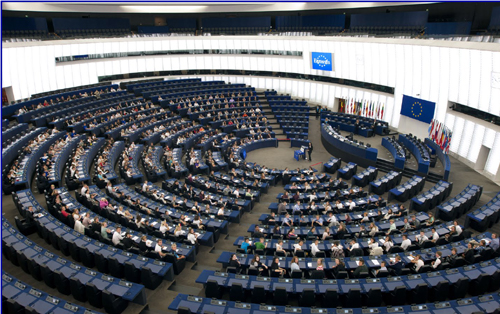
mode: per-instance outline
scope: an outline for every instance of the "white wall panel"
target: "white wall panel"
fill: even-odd
[[[145,59],[146,65],[146,71],[150,72],[154,72],[155,70],[155,62],[154,58],[147,58]],[[113,69],[115,69],[115,65],[113,62]]]
[[[186,41],[185,39],[186,45],[186,49],[191,50],[192,50],[196,49],[195,45],[195,41],[197,40],[191,39],[187,39]]]
[[[403,66],[404,71],[401,75],[401,77],[404,81],[403,94],[413,96],[417,96],[413,92],[413,85],[415,80],[414,77],[413,64],[414,66],[413,51],[414,46],[404,45],[403,48],[403,60],[404,68]]]
[[[65,88],[65,77],[64,68],[63,66],[60,66],[56,67],[56,75],[57,85],[56,89],[61,89]]]
[[[29,95],[31,90],[36,90],[34,79],[34,73],[39,76],[40,74],[40,68],[38,64],[34,64],[34,62],[33,58],[28,57],[32,55],[33,55],[33,47],[28,47],[24,48],[24,56],[23,60],[25,60],[24,63],[23,67],[26,74],[26,79],[24,83],[25,86],[26,84],[26,90],[25,94]]]
[[[490,103],[489,112],[498,116],[500,116],[500,105],[499,107],[500,99],[500,88],[497,83],[493,86],[492,86],[490,98]],[[498,75],[499,72],[500,74],[500,53],[498,52],[493,52],[492,64],[492,68],[491,70],[492,72],[490,80],[491,80],[494,74]]]
[[[437,101],[437,97],[431,99],[430,90],[430,86],[432,78],[431,57],[430,47],[424,46],[421,49],[421,64],[422,68],[420,74],[419,80],[421,83],[421,87],[420,92],[421,96],[425,99],[429,99],[435,102]]]
[[[497,157],[500,156],[500,133],[497,132],[495,136],[494,142],[489,155],[487,161],[485,165],[485,170],[494,175],[498,173],[499,169],[500,162],[500,158]]]
[[[13,49],[4,49],[2,52],[2,70],[2,88],[7,87],[12,85],[12,78],[11,74],[14,63],[13,65],[12,61],[13,57],[12,55]],[[45,49],[42,50],[45,51]]]
[[[143,58],[138,58],[137,61],[137,68],[138,72],[141,72],[146,71],[146,60]]]
[[[450,151],[457,153],[458,153],[461,143],[462,136],[464,133],[463,127],[464,128],[465,121],[464,119],[460,117],[455,117],[455,122],[453,126],[453,137],[452,141],[450,145]]]
[[[458,102],[459,84],[459,76],[461,75],[460,68],[460,53],[459,49],[449,49],[449,57],[447,60],[443,60],[446,56],[441,56],[441,61],[449,61],[449,100],[454,102]]]
[[[311,95],[311,88],[310,90],[311,83],[307,81],[304,84],[304,98],[306,99],[310,99]]]
[[[478,107],[480,110],[488,112],[489,110],[491,91],[491,83],[492,61],[493,63],[492,56],[492,52],[488,51],[480,51],[480,60],[481,58],[480,67],[480,81],[478,91],[479,94]]]
[[[168,49],[173,50],[179,50],[179,42],[182,42],[177,40],[173,40],[171,41],[170,42],[170,48]]]
[[[465,49],[460,49],[459,58],[460,58],[459,71],[459,89],[458,102],[462,104],[468,104],[469,96],[469,92],[471,68],[470,51]]]
[[[471,143],[469,149],[467,150],[467,154],[466,158],[470,161],[472,162],[476,162],[482,145],[485,133],[485,127],[481,125],[473,123],[474,122],[469,121],[473,126],[473,131],[471,135]]]
[[[422,79],[429,81],[428,87],[429,99],[432,99],[438,102],[440,90],[440,78],[442,74],[440,67],[443,65],[440,60],[440,56],[441,50],[436,47],[430,47],[428,50],[428,55],[425,57],[428,62],[430,66],[428,69],[429,72],[424,72]],[[448,80],[445,81],[448,82]]]

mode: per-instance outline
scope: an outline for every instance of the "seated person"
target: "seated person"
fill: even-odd
[[[246,254],[247,252],[248,254],[248,249],[250,245],[249,240],[248,236],[247,238],[246,236],[240,248],[244,250]]]
[[[170,253],[171,252],[177,260],[184,259],[185,257],[186,256],[177,253],[178,249],[177,250],[177,245],[176,243],[172,243],[171,249]]]

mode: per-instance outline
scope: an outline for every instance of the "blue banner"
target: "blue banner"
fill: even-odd
[[[312,61],[312,69],[319,70],[328,71],[332,71],[333,68],[332,53],[314,52],[312,52],[312,57],[311,55]]]
[[[401,110],[401,114],[409,117],[426,123],[430,123],[434,117],[435,107],[435,103],[405,95],[403,95]]]

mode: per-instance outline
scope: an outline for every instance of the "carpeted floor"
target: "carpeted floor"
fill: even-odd
[[[233,243],[238,236],[249,235],[246,231],[250,224],[257,223],[259,216],[263,213],[268,213],[268,207],[270,203],[276,201],[276,195],[283,191],[283,186],[270,187],[269,193],[262,197],[260,203],[256,204],[251,213],[245,213],[240,224],[230,224],[228,237],[222,236],[213,248],[201,246],[196,263],[188,263],[183,272],[175,278],[174,282],[165,282],[154,291],[147,290],[148,303],[147,307],[130,304],[125,313],[168,313],[167,307],[178,293],[183,293],[204,296],[203,286],[194,282],[203,269],[220,270],[222,266],[215,262],[222,251],[235,251]],[[314,149],[312,156],[312,161],[305,160],[297,161],[292,157],[294,149],[289,147],[289,142],[281,142],[278,148],[266,148],[248,153],[247,160],[270,167],[282,168],[303,168],[313,164],[318,170],[322,170],[322,163],[328,160],[331,156],[322,146],[319,125],[319,121],[312,117],[310,121],[309,136],[313,143]],[[473,209],[482,206],[494,196],[499,190],[498,186],[475,171],[451,157],[452,169],[450,180],[454,185],[451,197],[455,196],[469,183],[479,184],[485,188],[479,203]],[[2,268],[19,279],[37,288],[52,294],[57,297],[61,297],[94,310],[87,302],[83,304],[75,300],[70,296],[63,295],[56,290],[48,287],[42,282],[37,281],[17,267],[2,257]],[[14,216],[18,214],[10,196],[2,196],[2,203],[3,215],[14,225]],[[380,135],[369,139],[362,137],[358,139],[379,149],[379,157],[390,160],[392,156],[380,145],[381,139]],[[35,234],[29,238],[43,247],[54,250]],[[42,195],[38,195],[37,198],[41,204],[45,206],[45,201]],[[432,187],[434,183],[426,183],[424,191]],[[500,232],[498,225],[493,227],[490,231]],[[463,217],[458,221],[463,224],[465,218]],[[383,176],[384,172],[379,172],[379,176]],[[382,197],[387,198],[387,193]],[[404,205],[409,206],[409,201]],[[349,162],[347,159],[342,162]],[[408,178],[403,178],[404,182]],[[66,258],[71,260],[71,256]]]

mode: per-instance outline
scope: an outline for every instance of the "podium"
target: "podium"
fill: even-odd
[[[303,158],[305,157],[305,153],[302,150],[298,149],[300,150],[295,150],[294,153],[294,157],[298,162],[301,157]]]

